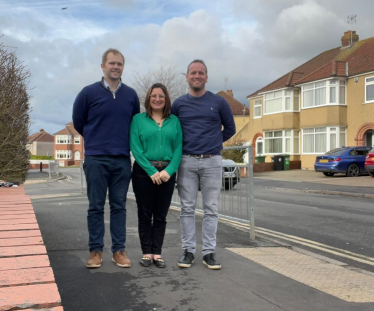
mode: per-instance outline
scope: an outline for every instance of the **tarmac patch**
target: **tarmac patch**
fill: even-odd
[[[374,302],[374,275],[363,273],[357,270],[353,271],[338,265],[327,262],[320,259],[305,255],[286,248],[268,248],[226,248],[230,251],[242,256],[278,273],[304,284],[348,302],[364,303]]]

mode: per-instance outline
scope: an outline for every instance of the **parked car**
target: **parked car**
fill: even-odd
[[[374,148],[372,148],[368,153],[366,157],[365,164],[365,168],[369,175],[374,178]]]
[[[337,173],[341,173],[345,174],[349,177],[355,177],[361,174],[367,173],[365,169],[365,159],[367,154],[371,148],[366,146],[359,147],[358,146],[354,147],[343,147],[332,150],[328,152],[321,156],[317,156],[314,166],[316,172],[322,172],[326,176],[332,176]]]
[[[239,181],[240,183],[240,168],[238,167],[229,167],[236,164],[233,160],[227,159],[222,159],[222,186],[226,189],[232,189]]]

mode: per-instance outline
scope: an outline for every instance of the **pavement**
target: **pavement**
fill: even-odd
[[[58,311],[63,310],[61,306],[61,300],[50,264],[47,253],[29,196],[25,196],[24,185],[16,187],[4,187],[0,188],[0,286],[0,310],[33,310],[38,309]]]
[[[48,254],[42,249],[40,253],[23,254],[23,249],[30,249],[26,244],[0,246],[0,267],[4,267],[2,260],[18,261],[26,256],[43,256],[41,269],[49,267],[48,256],[55,276],[65,310],[102,310],[106,311],[167,310],[282,310],[297,311],[334,310],[365,311],[374,310],[374,274],[326,257],[300,249],[280,244],[262,237],[257,237],[256,241],[250,242],[247,229],[228,222],[219,223],[217,254],[224,267],[220,271],[210,271],[201,262],[201,235],[198,230],[198,249],[194,265],[189,269],[181,269],[175,266],[181,255],[180,244],[179,213],[175,206],[170,209],[163,253],[167,263],[166,269],[158,269],[153,266],[147,269],[140,266],[137,262],[141,255],[137,233],[136,205],[133,199],[128,198],[127,239],[127,251],[134,265],[129,269],[121,269],[110,262],[110,236],[106,233],[103,266],[99,269],[88,270],[84,267],[88,254],[86,248],[86,230],[81,228],[86,216],[85,195],[70,197],[47,198],[38,197],[33,203]],[[356,178],[328,177],[312,171],[294,170],[255,173],[255,187],[274,187],[299,191],[312,191],[336,195],[368,196],[374,193],[374,178],[362,176]],[[20,300],[28,295],[27,302],[43,298],[38,293],[50,290],[31,291],[31,286],[44,286],[54,284],[53,274],[46,275],[47,279],[33,278],[31,272],[34,267],[25,272],[20,268],[8,270],[15,276],[13,283],[3,283],[10,278],[0,278],[0,310],[24,310],[31,307],[22,304]],[[18,219],[20,204],[29,204],[29,199],[21,193],[9,197],[5,207],[0,206],[0,212],[5,209]],[[17,296],[17,305],[11,306],[9,298],[4,304],[4,291],[8,292],[22,287],[22,295]],[[64,238],[69,245],[62,245],[56,230],[62,229],[64,218],[69,225]],[[15,230],[1,226],[0,234],[21,232],[30,239],[29,229]],[[31,181],[54,182],[42,175],[30,175],[28,185],[36,187]],[[61,310],[55,289],[50,291],[55,295],[51,306],[48,310]],[[29,242],[33,250],[42,247],[39,234],[37,239]],[[40,310],[46,306],[40,302],[33,305],[33,310]],[[197,214],[197,228],[201,228],[202,218]],[[0,236],[0,241],[15,240],[14,236],[6,238]],[[105,222],[109,226],[108,209]],[[14,255],[5,255],[4,249]],[[57,205],[59,209],[50,209]],[[4,193],[0,192],[1,200]]]

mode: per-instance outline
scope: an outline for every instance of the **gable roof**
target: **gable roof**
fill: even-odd
[[[27,142],[29,143],[33,143],[34,141],[47,142],[54,142],[54,136],[46,132],[42,129],[40,131],[31,135],[27,138]]]
[[[288,87],[292,87],[304,83],[328,78],[331,77],[347,77],[368,72],[374,71],[374,37],[373,37],[357,42],[351,46],[343,48],[339,47],[323,52],[290,72],[269,84],[255,92],[247,96],[247,98],[258,96],[261,93],[283,88]],[[346,73],[346,65],[347,69],[348,75]]]
[[[230,95],[226,92],[222,90],[216,94],[226,99],[233,113],[233,115],[249,115],[249,108],[235,99],[232,95]],[[245,109],[244,114],[243,113],[243,109]],[[232,94],[232,92],[229,93]]]
[[[73,125],[73,122],[70,122],[65,125],[65,128],[53,134],[56,135],[80,135],[76,130]]]

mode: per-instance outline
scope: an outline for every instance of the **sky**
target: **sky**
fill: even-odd
[[[32,109],[30,135],[42,129],[52,134],[63,129],[65,124],[71,121],[72,107],[76,96],[83,87],[100,80],[103,74],[100,66],[102,53],[109,48],[119,49],[126,59],[122,82],[136,89],[134,78],[136,74],[143,75],[162,66],[173,66],[176,72],[185,73],[187,65],[194,59],[204,59],[208,68],[208,81],[206,88],[214,93],[230,89],[238,101],[248,105],[247,96],[324,51],[340,46],[343,32],[352,29],[356,31],[361,40],[374,36],[372,17],[374,10],[374,1],[370,0],[193,0],[60,0],[0,0],[0,41],[10,50],[16,52],[18,57],[30,72],[29,84]],[[356,15],[356,24],[347,24],[347,16]]]

